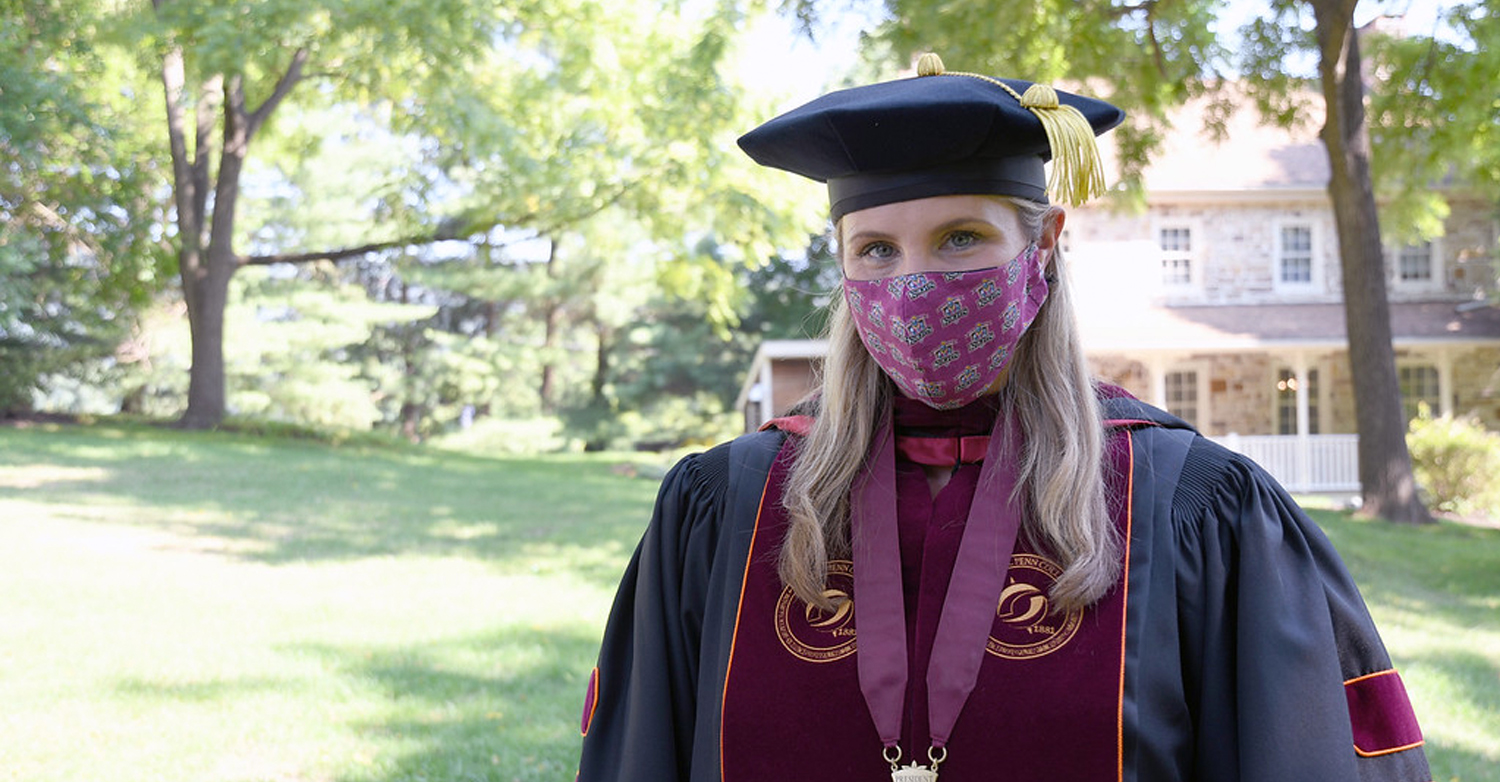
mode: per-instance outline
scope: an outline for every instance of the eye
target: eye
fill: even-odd
[[[976,232],[967,230],[960,230],[950,233],[945,237],[944,244],[951,249],[960,250],[968,249],[980,243],[981,239],[980,235]]]
[[[883,261],[888,260],[894,257],[896,253],[895,247],[889,243],[881,241],[877,241],[864,246],[858,251],[857,256],[863,259],[874,261]]]

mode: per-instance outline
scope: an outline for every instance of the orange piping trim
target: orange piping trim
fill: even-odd
[[[768,470],[766,482],[762,492],[752,533],[752,537],[746,558],[744,574],[742,578],[740,594],[737,602],[735,628],[732,635],[728,664],[726,668],[723,690],[721,694],[719,750],[721,782],[727,778],[724,762],[724,733],[725,715],[727,708],[727,697],[737,643],[738,633],[742,617],[743,603],[748,582],[750,566],[754,556],[766,495],[769,490],[771,476]]]
[[[1126,440],[1129,453],[1129,463],[1125,505],[1126,511],[1125,559],[1122,586],[1122,599],[1121,614],[1122,620],[1120,662],[1120,679],[1117,712],[1117,769],[1119,782],[1123,782],[1124,778],[1123,768],[1124,756],[1123,692],[1125,684],[1126,640],[1128,625],[1128,593],[1131,559],[1130,539],[1133,531],[1134,457],[1134,448],[1133,439],[1127,433]]]
[[[1362,750],[1357,744],[1353,747],[1359,756],[1369,758],[1382,756],[1396,753],[1416,748],[1425,745],[1425,739],[1413,743],[1398,747],[1374,751],[1368,751]]]
[[[1366,680],[1378,677],[1397,674],[1396,669],[1387,669],[1349,679],[1344,681],[1344,685],[1346,686]]]

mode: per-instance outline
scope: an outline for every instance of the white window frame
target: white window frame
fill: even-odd
[[[1201,290],[1204,278],[1205,248],[1206,236],[1200,221],[1191,219],[1156,218],[1151,225],[1151,240],[1157,249],[1157,266],[1158,282],[1162,291],[1170,293],[1183,292],[1196,292]],[[1191,249],[1185,254],[1189,264],[1189,280],[1182,282],[1169,282],[1166,278],[1164,264],[1168,256],[1161,243],[1163,230],[1187,230]]]
[[[1207,364],[1195,362],[1189,363],[1174,363],[1165,367],[1161,379],[1162,397],[1159,401],[1161,408],[1170,412],[1170,401],[1167,397],[1168,393],[1167,379],[1171,374],[1192,372],[1196,374],[1195,390],[1196,419],[1188,422],[1203,433],[1208,435],[1207,424],[1211,420],[1209,398],[1209,368]]]
[[[1430,279],[1420,280],[1403,280],[1401,274],[1401,251],[1416,245],[1393,245],[1385,249],[1386,253],[1389,278],[1393,290],[1404,292],[1431,292],[1444,290],[1446,286],[1446,266],[1441,237],[1427,241],[1430,252]]]
[[[1321,236],[1316,222],[1309,219],[1281,219],[1273,221],[1273,244],[1271,276],[1274,290],[1279,293],[1288,294],[1303,294],[1314,293],[1321,289],[1322,281]],[[1285,254],[1285,247],[1283,241],[1283,232],[1289,228],[1306,228],[1309,234],[1309,255],[1310,273],[1308,281],[1288,281],[1283,278]]]

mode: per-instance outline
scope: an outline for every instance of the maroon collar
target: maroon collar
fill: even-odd
[[[897,455],[915,463],[929,466],[952,467],[965,463],[975,463],[982,462],[989,445],[990,435],[977,435],[960,437],[895,436],[895,446]]]

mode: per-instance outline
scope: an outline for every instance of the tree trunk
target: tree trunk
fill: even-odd
[[[556,282],[558,278],[556,243],[550,242],[548,258],[546,262],[546,272],[549,282],[549,288],[543,300],[544,340],[542,354],[542,373],[539,391],[541,407],[544,412],[550,413],[555,411],[557,406],[556,372],[557,368],[556,352],[561,340],[563,309]]]
[[[1411,524],[1431,521],[1419,498],[1405,435],[1405,423],[1396,371],[1382,247],[1370,168],[1370,141],[1366,121],[1358,39],[1352,24],[1354,0],[1312,0],[1320,50],[1319,70],[1328,115],[1321,135],[1328,152],[1331,173],[1329,190],[1335,213],[1341,261],[1349,351],[1359,443],[1358,456],[1364,514]]]
[[[596,351],[596,363],[591,384],[592,403],[603,408],[608,405],[605,393],[610,367],[610,352],[614,335],[614,329],[606,325],[596,323],[595,329],[597,338]]]
[[[235,75],[225,82],[223,143],[220,152],[208,246],[201,266],[190,280],[184,275],[185,293],[191,302],[188,311],[192,344],[188,407],[178,425],[189,429],[207,429],[219,426],[226,412],[226,386],[224,354],[224,320],[229,282],[238,267],[238,258],[232,245],[241,176],[248,149],[251,119],[245,110],[241,78]]]
[[[226,394],[223,329],[228,285],[233,269],[232,263],[227,271],[214,260],[212,248],[202,264],[183,265],[182,282],[187,306],[191,343],[191,365],[189,371],[188,406],[177,426],[188,429],[212,429],[221,423],[226,411]]]

